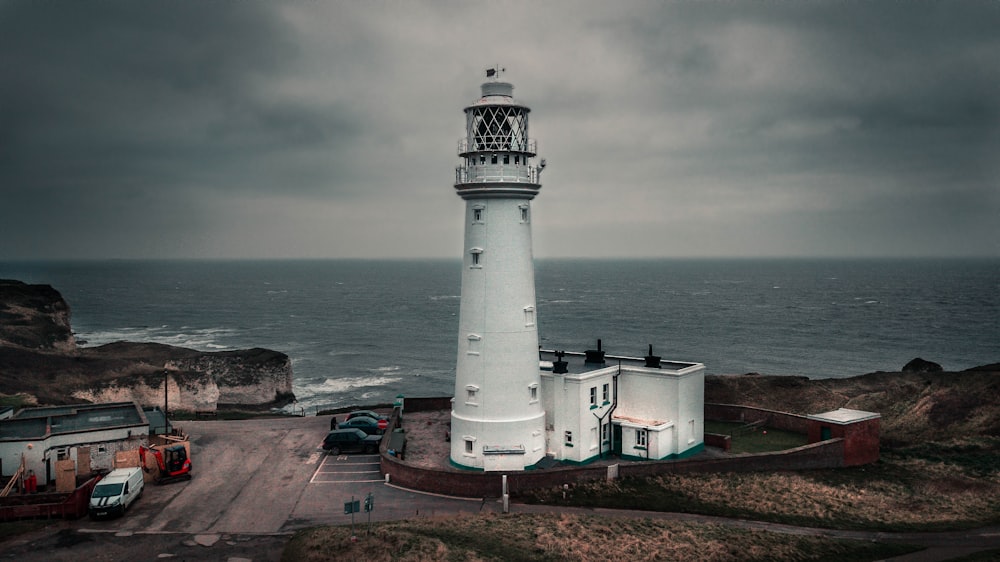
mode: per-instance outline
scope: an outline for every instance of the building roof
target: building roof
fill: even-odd
[[[664,421],[652,419],[647,419],[624,415],[612,414],[612,420],[616,420],[620,422],[625,422],[626,424],[640,426],[655,427],[667,425],[672,425],[670,421]]]
[[[857,410],[842,408],[818,414],[808,415],[806,419],[823,422],[844,425],[872,419],[881,418],[880,414],[876,413]]]
[[[624,367],[657,369],[667,374],[678,374],[693,367],[703,367],[702,363],[665,360],[657,358],[659,367],[647,367],[647,363],[645,358],[605,354],[603,363],[587,362],[587,354],[583,352],[564,351],[561,359],[567,362],[568,375],[581,375],[586,373],[620,365]],[[542,370],[552,372],[553,363],[558,360],[555,350],[544,350],[539,350],[540,365]]]
[[[22,409],[12,418],[0,421],[0,440],[41,439],[54,435],[109,429],[121,427],[148,426],[149,422],[140,406],[133,402],[121,402],[117,403],[72,405]]]

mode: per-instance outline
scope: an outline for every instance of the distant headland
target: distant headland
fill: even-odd
[[[232,351],[208,352],[154,343],[117,342],[93,348],[78,346],[70,324],[70,307],[57,290],[48,285],[31,285],[15,280],[0,280],[0,393],[7,395],[23,394],[27,402],[52,405],[88,402],[136,401],[144,405],[164,405],[165,397],[170,410],[213,411],[220,408],[263,409],[282,406],[293,400],[291,360],[284,353],[260,348]],[[168,386],[164,397],[164,380]]]

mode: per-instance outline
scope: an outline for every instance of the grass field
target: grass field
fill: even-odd
[[[921,530],[930,531],[976,527],[1000,523],[1000,438],[979,437],[940,443],[930,443],[884,452],[880,461],[871,465],[849,468],[791,472],[712,473],[681,475],[670,474],[641,479],[623,479],[611,482],[597,482],[574,486],[564,500],[561,489],[535,491],[526,495],[525,501],[536,503],[694,513],[760,520],[799,525],[849,529],[899,531]]]
[[[705,420],[705,432],[727,435],[731,435],[731,453],[758,453],[784,450],[806,445],[808,440],[806,435],[767,427],[748,427],[744,424],[737,422],[712,421]]]
[[[350,526],[317,528],[299,532],[286,547],[282,560],[304,562],[337,559],[370,561],[456,561],[479,560],[532,561],[683,560],[687,561],[826,560],[878,560],[915,551],[914,546],[838,540],[826,537],[783,534],[713,525],[659,520],[585,516],[563,514],[541,515],[490,515],[437,518],[376,524],[370,537],[360,533],[356,543],[350,539]]]

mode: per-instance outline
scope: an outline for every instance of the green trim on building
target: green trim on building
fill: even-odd
[[[456,462],[452,459],[449,460],[450,465],[458,469],[476,472],[485,472],[484,468],[463,465]]]
[[[620,458],[623,460],[636,461],[651,461],[674,460],[682,460],[693,456],[703,451],[704,449],[704,443],[702,442],[680,453],[669,455],[658,459],[643,457],[645,456],[628,455],[622,454]]]

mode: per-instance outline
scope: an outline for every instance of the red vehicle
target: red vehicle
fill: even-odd
[[[146,464],[145,456],[149,454],[154,457],[159,473],[155,480],[159,485],[180,480],[189,480],[191,476],[192,465],[185,446],[179,444],[166,447],[161,450],[150,448],[140,447],[140,459],[145,470]]]

